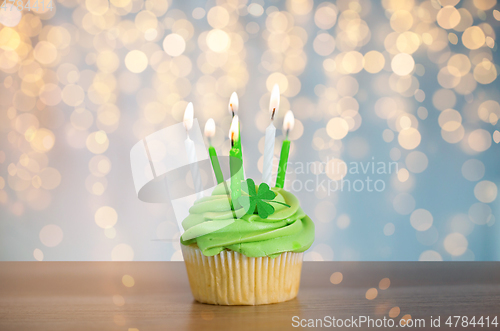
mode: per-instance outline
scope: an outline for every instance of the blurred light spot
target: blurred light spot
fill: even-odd
[[[498,21],[500,21],[500,11],[495,9],[493,12],[493,14],[494,18]]]
[[[490,181],[485,180],[478,183],[476,185],[474,189],[474,194],[477,199],[481,202],[486,203],[490,203],[494,201],[496,199],[498,190],[496,184]]]
[[[441,130],[441,135],[444,140],[449,143],[452,144],[460,142],[464,137],[465,133],[465,129],[461,124],[456,130],[452,131]]]
[[[117,233],[116,234],[116,229],[113,227],[109,228],[104,229],[104,233],[106,237],[110,239],[114,239],[115,238]]]
[[[45,105],[50,106],[55,106],[59,104],[62,98],[62,92],[59,86],[55,84],[49,83],[44,85],[40,88],[39,97],[40,99]]]
[[[472,222],[476,224],[481,225],[487,224],[491,217],[493,217],[491,207],[486,204],[480,202],[474,204],[470,207],[468,212],[469,218]]]
[[[327,30],[331,28],[335,25],[337,18],[337,9],[335,5],[331,3],[327,2],[322,2],[318,7],[315,13],[314,18],[315,23],[320,29]]]
[[[122,278],[122,282],[124,286],[129,287],[133,287],[135,285],[135,281],[133,277],[129,275],[124,275]]]
[[[62,230],[59,226],[51,224],[43,227],[40,232],[39,235],[40,240],[42,244],[48,247],[54,247],[60,244],[63,239],[63,232]]]
[[[485,44],[485,36],[483,31],[480,27],[476,26],[473,26],[468,28],[463,32],[462,37],[462,41],[465,47],[472,50],[477,49],[481,47]]]
[[[366,299],[371,300],[375,299],[376,298],[378,294],[378,290],[375,288],[369,288],[365,294]]]
[[[127,322],[126,318],[121,314],[115,314],[113,317],[113,321],[116,325],[121,326],[125,326]]]
[[[114,52],[110,50],[104,50],[97,55],[96,64],[99,69],[100,70],[106,73],[113,73],[119,68],[120,62],[118,55]]]
[[[409,74],[413,71],[415,64],[413,57],[411,55],[404,53],[400,53],[396,55],[392,59],[391,63],[391,67],[394,73],[400,76],[404,76]]]
[[[339,140],[345,137],[347,134],[349,130],[349,126],[347,122],[344,118],[340,117],[335,117],[331,119],[330,119],[328,123],[327,124],[326,129],[329,136],[334,139]]]
[[[201,7],[197,7],[193,10],[192,15],[192,17],[195,19],[202,19],[205,15],[205,9]]]
[[[186,45],[185,41],[180,35],[173,33],[166,36],[163,42],[163,48],[166,53],[171,56],[179,56],[185,51]]]
[[[428,159],[426,155],[422,152],[418,151],[411,151],[407,156],[405,160],[405,163],[409,171],[410,171],[414,173],[419,173],[424,172],[428,165]]]
[[[120,306],[120,307],[125,305],[125,298],[124,300],[123,296],[119,295],[113,295],[113,302],[116,306]]]
[[[393,30],[397,32],[403,32],[408,30],[412,27],[413,23],[413,18],[412,14],[405,10],[397,10],[397,11],[393,13],[390,19],[390,24]]]
[[[317,35],[313,43],[313,48],[317,54],[323,56],[327,56],[331,54],[335,49],[335,41],[333,37],[329,34],[327,33],[322,33],[318,35]]]
[[[451,29],[455,27],[460,21],[461,17],[459,11],[453,6],[444,6],[444,7],[440,9],[437,15],[437,22],[442,28],[447,29]]]
[[[7,5],[3,5],[2,10],[0,10],[0,23],[7,27],[14,27],[18,25],[22,18],[22,11],[17,9],[13,4],[9,3],[5,4]]]
[[[366,71],[373,74],[380,72],[383,69],[385,65],[385,59],[382,53],[381,53],[377,51],[369,51],[364,55],[363,62],[363,66]]]
[[[434,93],[432,101],[434,106],[439,110],[443,110],[454,107],[456,103],[456,96],[454,92],[450,90],[446,89],[439,89]]]
[[[493,139],[497,144],[500,143],[500,131],[496,130],[495,131],[493,134]]]
[[[416,148],[420,144],[421,140],[421,136],[418,130],[412,127],[409,127],[409,128],[401,130],[399,133],[398,137],[398,141],[401,147],[406,148],[404,149],[410,150]]]
[[[384,279],[380,280],[379,285],[379,289],[381,290],[385,290],[389,288],[391,283],[389,278],[382,278]]]
[[[444,131],[449,131],[451,132],[456,130],[461,126],[462,122],[462,117],[459,112],[453,109],[447,109],[443,111],[442,111],[439,116],[438,121],[439,124]]]
[[[382,134],[383,140],[388,143],[392,141],[394,138],[394,133],[393,131],[389,129],[385,129]]]
[[[493,82],[497,77],[497,72],[495,64],[491,62],[491,61],[487,59],[482,59],[484,60],[475,66],[473,73],[474,78],[478,83],[483,84],[489,84]]]
[[[340,229],[344,229],[348,227],[350,224],[350,219],[348,215],[346,214],[341,214],[343,215],[339,215],[337,219],[337,225]]]
[[[229,22],[229,14],[227,10],[223,7],[221,6],[214,6],[208,11],[207,16],[207,20],[209,24],[209,25],[216,29],[220,29],[225,27]]]
[[[86,145],[89,151],[95,154],[101,154],[105,152],[108,148],[109,146],[109,141],[105,132],[103,131],[98,131],[90,134],[89,135],[86,140]]]
[[[212,29],[207,35],[206,40],[207,44],[210,49],[211,50],[217,53],[220,53],[225,51],[229,49],[231,42],[231,40],[229,36],[225,31],[218,29]]]
[[[465,253],[467,249],[468,246],[468,242],[464,235],[460,233],[452,233],[448,235],[447,235],[445,239],[444,240],[444,247],[446,251],[450,254],[454,256],[459,256]]]
[[[248,7],[248,12],[252,15],[257,17],[261,16],[264,12],[264,9],[260,4],[256,3],[251,3]]]
[[[447,63],[450,68],[450,71],[461,76],[465,76],[469,72],[471,68],[471,64],[469,59],[466,55],[462,54],[455,54],[449,59]]]
[[[383,231],[384,235],[389,236],[393,235],[395,231],[395,225],[392,223],[388,223],[384,225]]]
[[[43,261],[44,257],[44,255],[42,251],[40,249],[36,248],[33,253],[34,258],[38,261]]]
[[[485,151],[490,147],[492,143],[491,134],[487,131],[483,129],[476,129],[469,134],[468,139],[469,146],[475,151],[477,152],[481,152]]]
[[[275,84],[278,84],[281,93],[282,93],[288,89],[288,80],[286,76],[284,74],[276,72],[269,75],[266,81],[266,86],[269,91],[271,91]]]
[[[89,12],[90,12],[95,15],[101,15],[105,14],[108,10],[109,8],[109,4],[107,0],[86,0],[85,2],[85,6]]]
[[[52,43],[45,41],[39,41],[33,50],[33,56],[34,56],[36,60],[45,65],[48,65],[54,62],[57,58],[58,53],[57,49]]]
[[[95,219],[96,224],[100,227],[105,229],[107,228],[111,228],[116,224],[118,217],[117,213],[114,208],[108,206],[104,206],[99,208],[96,212],[94,217]]]
[[[259,32],[260,28],[259,24],[255,22],[249,22],[246,26],[245,30],[249,33],[251,34],[255,34]]]
[[[343,160],[335,158],[336,159],[332,159],[327,163],[325,171],[328,177],[333,180],[341,180],[347,173],[347,165]]]
[[[411,315],[409,314],[404,315],[401,319],[400,322],[401,327],[402,326],[406,326],[407,325],[409,320],[411,320]]]
[[[343,274],[340,272],[334,272],[330,277],[330,282],[335,285],[337,285],[341,283],[343,279]]]
[[[125,60],[125,65],[127,69],[134,73],[140,73],[144,71],[147,67],[148,65],[148,59],[146,55],[142,52],[138,50],[132,50],[126,55]]]
[[[400,308],[396,306],[396,307],[391,308],[388,314],[390,318],[397,318],[395,317],[399,316],[400,312]]]
[[[496,5],[497,1],[498,0],[473,0],[474,6],[479,9],[484,11],[488,10],[492,8]]]
[[[89,169],[92,174],[97,177],[102,177],[108,174],[111,169],[111,161],[106,156],[102,155],[97,155],[93,157],[92,158],[89,163]]]
[[[427,210],[423,209],[418,209],[414,211],[413,211],[410,217],[410,222],[413,228],[414,228],[418,231],[425,231],[429,229],[432,225],[433,223],[433,217],[431,213]]]
[[[470,234],[473,230],[474,228],[474,224],[470,219],[468,215],[460,213],[452,217],[453,218],[449,221],[448,225],[450,232],[457,232],[461,233],[466,236]]]

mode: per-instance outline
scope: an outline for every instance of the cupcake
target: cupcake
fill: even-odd
[[[225,305],[255,305],[276,303],[290,300],[296,297],[299,289],[303,252],[309,248],[314,240],[314,224],[300,207],[298,199],[291,193],[281,188],[270,188],[265,182],[257,188],[251,179],[242,183],[242,195],[237,203],[231,201],[229,189],[226,183],[219,184],[214,190],[211,196],[204,197],[196,201],[189,211],[189,216],[183,220],[182,225],[185,231],[181,237],[181,246],[191,288],[194,298],[201,303]]]

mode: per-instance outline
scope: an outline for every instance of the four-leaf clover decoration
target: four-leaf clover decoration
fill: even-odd
[[[270,215],[274,213],[275,209],[270,203],[276,203],[290,207],[290,206],[284,203],[277,201],[272,201],[276,197],[276,193],[270,190],[269,185],[265,183],[260,184],[257,192],[255,184],[252,179],[248,179],[242,183],[242,192],[248,192],[248,195],[243,194],[239,197],[238,201],[246,211],[246,214],[250,215],[257,212],[260,218],[265,219]]]

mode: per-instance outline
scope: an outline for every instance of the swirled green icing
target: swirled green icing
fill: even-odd
[[[185,231],[181,238],[181,243],[185,245],[196,243],[205,256],[213,256],[225,249],[236,251],[250,257],[275,257],[284,252],[302,252],[308,249],[314,241],[314,224],[300,207],[298,199],[291,193],[279,188],[272,189],[277,195],[274,200],[285,203],[291,207],[270,202],[276,211],[266,219],[260,218],[257,214],[247,215],[242,207],[232,212],[226,189],[222,183],[215,188],[211,196],[198,199],[190,209],[190,215],[181,223]]]

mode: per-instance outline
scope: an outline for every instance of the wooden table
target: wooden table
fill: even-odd
[[[443,263],[405,262],[304,262],[301,289],[297,299],[284,303],[261,306],[216,306],[200,304],[194,301],[191,295],[184,265],[180,262],[0,262],[0,331],[15,330],[127,330],[131,331],[162,330],[278,330],[297,329],[292,327],[293,317],[297,320],[322,319],[326,316],[344,319],[350,319],[365,315],[375,320],[399,313],[395,320],[397,324],[404,315],[410,314],[413,322],[422,317],[428,330],[431,317],[441,316],[441,326],[450,329],[444,324],[449,315],[492,317],[500,315],[500,263],[485,263],[447,262]],[[341,273],[344,279],[337,285],[331,284],[330,277],[335,272]],[[379,281],[389,277],[390,285],[386,290],[379,289]],[[377,296],[371,300],[366,299],[376,293],[372,288],[377,288]],[[385,279],[382,285],[389,283]]]

